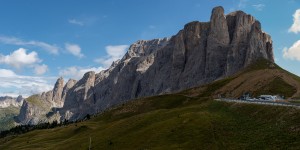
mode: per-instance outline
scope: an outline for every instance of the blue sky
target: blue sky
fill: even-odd
[[[124,54],[131,43],[141,39],[148,39],[169,37],[177,33],[188,22],[197,20],[204,22],[209,21],[212,8],[219,5],[224,7],[226,14],[232,11],[238,10],[242,10],[252,15],[261,22],[263,30],[272,36],[276,63],[295,74],[300,75],[300,27],[300,0],[207,0],[113,0],[107,1],[91,0],[87,1],[79,0],[54,0],[50,1],[28,0],[24,1],[20,0],[1,0],[0,6],[0,96],[7,95],[15,96],[21,94],[26,96],[48,90],[52,88],[54,83],[59,76],[63,76],[65,79],[72,78],[79,79],[85,72],[90,70],[99,71],[109,66],[113,60],[120,58]]]

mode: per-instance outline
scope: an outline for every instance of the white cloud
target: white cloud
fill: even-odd
[[[299,40],[293,44],[290,48],[285,47],[283,50],[283,57],[287,59],[296,60],[300,61],[300,40]]]
[[[75,19],[70,19],[67,21],[71,24],[79,25],[80,26],[84,26],[84,23]]]
[[[17,75],[12,71],[7,69],[6,69],[0,69],[0,77],[13,77]]]
[[[70,67],[63,69],[59,71],[59,75],[64,77],[65,78],[70,78],[75,79],[77,80],[82,78],[85,73],[91,71],[96,71],[94,72],[98,73],[102,70],[103,70],[105,69],[101,67],[95,68],[97,67],[86,67],[88,68],[73,66],[71,67]]]
[[[289,29],[289,32],[292,32],[298,34],[296,33],[300,32],[300,9],[296,10],[296,11],[293,16],[294,17],[293,20],[294,21],[292,25]]]
[[[264,4],[255,4],[257,5],[252,5],[254,8],[255,9],[258,11],[262,11],[265,6]]]
[[[79,45],[75,44],[65,43],[65,48],[68,52],[77,57],[80,58],[84,57],[85,56],[81,53],[81,49]]]
[[[128,48],[128,45],[118,45],[114,46],[110,45],[108,46],[106,46],[106,51],[108,54],[110,56],[118,58],[122,57],[125,53],[127,48]]]
[[[35,65],[34,67],[34,71],[36,75],[42,75],[48,71],[48,66],[44,64],[40,65]]]
[[[8,44],[13,45],[26,46],[30,46],[39,47],[43,49],[48,51],[49,53],[54,54],[58,54],[59,48],[59,47],[44,42],[38,41],[32,41],[34,40],[29,41],[25,41],[21,39],[13,37],[1,36],[0,37],[0,43]]]
[[[112,62],[117,60],[121,58],[122,58],[122,57],[126,52],[126,51],[129,46],[127,45],[118,45],[112,46],[114,45],[110,45],[105,47],[107,55],[107,56],[96,59],[94,61],[101,64],[102,65],[104,66],[102,67],[108,68],[112,63]]]
[[[52,89],[55,82],[56,78],[52,77],[46,77],[28,76],[24,76],[18,75],[14,72],[10,70],[4,69],[0,69],[0,96],[11,96],[22,95],[25,97],[27,97],[33,94],[36,94],[44,92]]]
[[[19,49],[14,51],[14,52],[9,55],[4,55],[0,54],[0,64],[5,64],[16,68],[19,69],[24,66],[32,65],[38,63],[42,61],[38,58],[38,54],[34,51],[31,52],[27,54],[26,52],[27,50],[23,48],[19,48]]]

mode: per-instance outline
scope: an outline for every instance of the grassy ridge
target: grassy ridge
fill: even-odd
[[[38,95],[33,95],[27,98],[26,99],[27,102],[31,104],[39,107],[39,108],[47,110],[50,109],[50,104],[49,104],[44,101],[40,100]]]
[[[225,148],[236,149],[260,149],[289,148],[300,149],[300,111],[294,108],[266,106],[246,104],[239,104],[219,102],[203,98],[192,98],[180,95],[166,95],[134,101],[104,113],[88,121],[48,130],[38,130],[22,135],[10,140],[9,138],[1,139],[1,144],[0,149],[87,149],[89,145],[89,139],[91,136],[93,149],[181,149],[179,148],[190,149],[198,148],[207,149],[221,149]]]
[[[277,77],[276,78],[267,85],[266,85],[263,87],[262,87],[254,93],[252,94],[255,96],[257,96],[262,95],[266,93],[274,95],[278,94],[282,94],[285,97],[290,97],[296,92],[296,88],[288,84],[281,79],[282,78]]]

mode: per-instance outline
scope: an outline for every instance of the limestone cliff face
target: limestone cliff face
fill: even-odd
[[[54,88],[53,89],[53,95],[52,99],[53,103],[57,106],[55,107],[62,107],[64,103],[64,101],[62,99],[62,94],[64,86],[64,81],[62,77],[60,77],[55,84]]]
[[[254,61],[259,58],[264,58],[274,62],[272,43],[271,37],[267,34],[262,31],[261,28],[260,22],[256,20],[253,16],[247,14],[241,11],[237,11],[229,14],[226,17],[231,41],[230,44],[231,47],[228,52],[227,57],[227,63],[226,73],[230,75],[239,70],[238,69],[246,66],[250,64]]]
[[[225,71],[225,67],[224,66],[226,63],[227,58],[226,56],[228,52],[229,44],[230,41],[228,27],[226,19],[224,15],[224,9],[221,7],[217,7],[213,9],[211,17],[210,24],[209,32],[207,37],[206,58],[206,66],[205,70],[206,78],[216,77],[224,75]]]
[[[77,81],[73,79],[69,79],[69,80],[64,87],[62,93],[62,98],[60,98],[64,101],[66,98],[66,96],[69,90],[75,85]]]
[[[141,97],[156,95],[178,91],[208,83],[213,81],[233,74],[259,59],[263,58],[268,60],[274,62],[271,36],[262,31],[260,23],[253,17],[241,11],[233,12],[225,16],[223,7],[217,7],[212,10],[210,22],[200,22],[196,21],[186,24],[176,35],[169,38],[149,40],[141,40],[131,45],[124,57],[120,60],[114,62],[111,67],[99,73],[90,72],[86,73],[82,79],[68,87],[67,91],[63,92],[62,96],[65,101],[63,106],[59,111],[62,119],[68,119],[75,120],[83,117],[87,114],[95,113],[126,101]],[[45,93],[44,99],[56,99],[62,95],[51,93]],[[60,89],[55,91],[62,91]]]
[[[59,112],[63,115],[62,119],[71,119],[71,120],[84,117],[87,113],[91,114],[95,112],[93,108],[94,108],[95,100],[93,86],[94,88],[95,76],[95,72],[91,71],[84,74],[83,78],[76,83],[72,88],[70,88],[66,95],[64,107],[62,108],[66,108],[68,109],[63,109]]]

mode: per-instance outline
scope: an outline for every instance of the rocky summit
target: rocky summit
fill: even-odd
[[[91,72],[86,73],[78,82],[70,79],[65,86],[62,78],[59,78],[53,90],[42,94],[33,96],[25,100],[22,107],[19,115],[17,121],[23,124],[35,124],[41,121],[45,121],[53,119],[64,120],[64,119],[73,120],[80,119],[87,115],[99,112],[111,107],[137,98],[175,92],[189,88],[205,84],[234,74],[244,68],[260,59],[265,59],[274,63],[272,43],[271,37],[266,33],[262,31],[260,22],[252,16],[240,11],[233,12],[225,16],[223,7],[216,7],[212,11],[210,22],[201,22],[195,21],[187,24],[175,35],[169,38],[149,40],[141,40],[131,45],[124,57],[120,60],[115,61],[110,68],[99,73]]]

